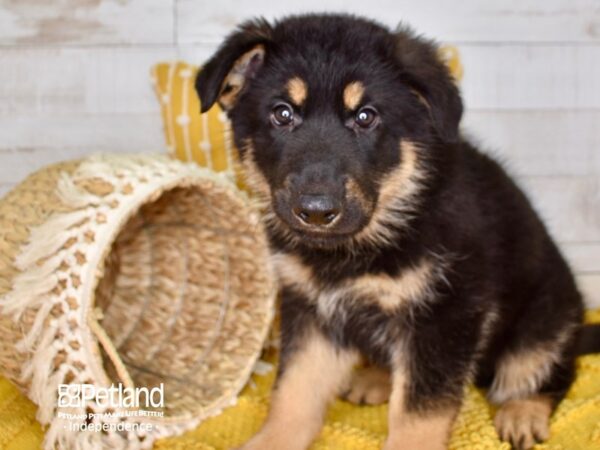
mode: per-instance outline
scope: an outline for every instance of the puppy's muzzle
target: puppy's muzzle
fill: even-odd
[[[336,199],[329,195],[299,195],[294,203],[292,209],[295,216],[303,223],[310,226],[325,227],[334,223],[336,219],[340,216],[342,208],[340,204]]]

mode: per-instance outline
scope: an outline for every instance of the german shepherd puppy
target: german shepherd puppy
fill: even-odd
[[[204,112],[217,102],[227,111],[248,179],[257,196],[265,200],[265,219],[281,289],[281,359],[270,412],[262,430],[242,448],[246,450],[305,450],[320,430],[327,405],[336,396],[344,393],[350,401],[372,403],[389,401],[389,435],[384,447],[388,450],[444,450],[467,383],[488,387],[490,400],[500,405],[494,421],[500,438],[523,450],[548,437],[548,417],[573,380],[577,337],[581,328],[583,306],[572,273],[527,198],[499,165],[468,142],[458,131],[463,107],[460,94],[435,45],[404,28],[393,31],[371,21],[347,15],[306,15],[289,17],[272,25],[263,20],[247,21],[229,36],[198,76],[196,85]],[[352,377],[353,368],[361,361],[370,364]]]

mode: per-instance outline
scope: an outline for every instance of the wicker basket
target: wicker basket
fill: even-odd
[[[267,245],[256,210],[245,195],[223,176],[164,157],[99,155],[87,159],[55,165],[34,173],[0,202],[0,366],[38,406],[38,420],[47,427],[45,448],[148,448],[158,438],[182,433],[232,403],[248,379],[266,338],[274,307],[275,287],[268,260]],[[164,387],[164,417],[140,417],[89,400],[84,406],[63,409],[72,414],[97,413],[91,423],[112,423],[105,431],[73,432],[59,412],[57,388],[61,384],[77,385],[84,383],[107,387],[120,382],[126,387]],[[150,430],[114,424],[150,424]]]

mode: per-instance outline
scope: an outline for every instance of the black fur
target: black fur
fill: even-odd
[[[394,278],[426,257],[440,262],[444,276],[435,280],[424,306],[385,311],[372,302],[339,301],[333,314],[323,318],[310,298],[289,286],[283,286],[281,373],[303,329],[316,324],[339,348],[355,348],[375,364],[389,366],[391,350],[401,342],[410,349],[408,409],[428,410],[459,401],[464,384],[475,377],[481,385],[490,385],[498,359],[507,354],[553,341],[559,333],[572,329],[550,374],[538,391],[560,400],[572,381],[577,334],[582,320],[582,300],[567,264],[524,194],[497,163],[480,152],[458,132],[463,107],[459,93],[445,66],[438,59],[435,45],[405,29],[395,32],[360,18],[337,15],[308,15],[288,18],[271,26],[264,21],[248,22],[230,36],[200,74],[197,85],[204,111],[217,100],[222,82],[236,58],[257,44],[265,45],[264,64],[249,78],[230,113],[236,143],[244,158],[251,141],[256,169],[264,176],[271,190],[269,230],[273,251],[296,255],[314,274],[316,285],[329,289],[364,274],[388,274]],[[345,196],[344,182],[351,178],[357,182],[367,204],[376,206],[387,176],[409,157],[399,149],[400,142],[414,142],[420,149],[418,167],[427,174],[409,208],[397,212],[398,222],[386,223],[393,239],[361,240],[354,239],[368,225],[373,209],[359,207]],[[332,195],[344,205],[341,219],[325,231],[304,226],[293,214],[297,193]],[[358,80],[366,87],[362,104],[371,104],[378,110],[380,123],[372,130],[357,129],[353,122],[355,111],[345,111],[342,97],[345,85]],[[294,112],[302,121],[284,128],[272,125],[272,110],[279,101],[291,102],[284,85],[294,76],[306,81],[308,97]],[[486,337],[483,323],[492,309],[499,315]]]

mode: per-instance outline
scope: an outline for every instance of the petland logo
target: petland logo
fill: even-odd
[[[163,383],[156,387],[149,389],[144,387],[140,388],[126,387],[120,384],[109,387],[101,387],[90,384],[60,384],[58,388],[58,407],[64,407],[83,408],[91,402],[95,402],[99,406],[106,408],[132,408],[136,409],[145,408],[164,408],[164,387]]]

